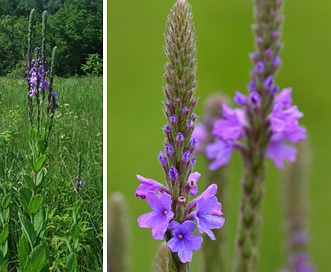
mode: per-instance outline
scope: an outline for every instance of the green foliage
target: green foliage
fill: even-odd
[[[87,1],[73,0],[14,0],[8,1],[4,0],[0,0],[0,53],[1,57],[0,70],[0,77],[9,74],[20,77],[24,76],[24,72],[23,65],[26,61],[26,41],[28,33],[27,26],[31,9],[35,9],[35,24],[33,27],[36,31],[35,35],[32,42],[32,50],[41,44],[41,40],[35,38],[40,36],[41,28],[41,17],[44,10],[47,10],[48,14],[49,29],[46,38],[48,45],[46,48],[46,55],[51,55],[52,48],[56,45],[59,47],[59,61],[56,67],[57,75],[62,76],[68,76],[76,74],[82,74],[81,66],[84,62],[88,54],[99,53],[102,57],[102,30],[103,22],[102,11],[102,0]]]
[[[38,140],[36,130],[30,130],[25,92],[26,88],[26,81],[6,78],[0,78],[1,91],[2,95],[0,101],[0,139],[4,140],[0,148],[3,158],[0,162],[0,243],[6,235],[6,223],[8,227],[8,234],[0,248],[0,271],[15,271],[28,269],[27,260],[36,258],[47,259],[49,266],[49,270],[56,271],[102,271],[102,265],[102,158],[102,77],[91,77],[63,79],[54,77],[54,86],[60,97],[59,102],[60,106],[54,117],[54,128],[45,154],[38,154],[46,150]],[[78,191],[74,190],[75,178],[78,172],[79,158],[78,153],[82,153],[82,158],[80,174],[84,184]],[[33,267],[31,271],[38,271],[39,267]],[[45,243],[49,245],[47,250]]]
[[[102,58],[101,60],[98,53],[94,54],[89,54],[87,58],[86,59],[86,64],[83,64],[82,66],[82,70],[88,75],[94,75],[98,76],[102,75],[103,69],[103,65]]]

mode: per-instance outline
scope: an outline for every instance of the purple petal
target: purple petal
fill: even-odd
[[[284,144],[283,141],[278,141],[274,142],[271,140],[267,150],[267,157],[273,160],[277,168],[282,169],[283,167],[283,161],[286,160],[292,162],[294,162],[296,158],[296,150],[294,147]]]
[[[219,140],[220,141],[210,144],[206,147],[206,156],[210,159],[216,159],[209,165],[209,169],[213,171],[224,165],[226,165],[229,161],[232,155],[234,148],[234,144],[231,142],[227,142]]]

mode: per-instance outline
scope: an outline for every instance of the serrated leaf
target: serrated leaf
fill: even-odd
[[[43,200],[43,196],[39,194],[37,195],[36,195],[32,198],[31,198],[28,209],[29,210],[29,214],[35,214],[38,210]]]
[[[18,257],[19,261],[19,266],[21,269],[24,268],[25,265],[29,255],[30,255],[31,251],[31,247],[28,240],[26,239],[25,235],[22,234],[22,235],[19,241]]]
[[[32,196],[32,193],[28,188],[24,187],[19,189],[19,199],[23,207],[24,211],[29,212],[29,203]]]
[[[36,232],[37,237],[42,237],[43,234],[45,230],[47,223],[47,217],[46,212],[44,208],[41,208],[36,214],[34,218],[34,228]]]
[[[33,249],[28,258],[25,266],[23,270],[24,271],[28,272],[29,271],[38,272],[42,271],[43,267],[47,264],[49,257],[49,251],[48,246],[46,242],[41,242],[37,247]]]
[[[0,245],[2,245],[4,243],[8,236],[9,230],[9,225],[7,222],[7,225],[6,223],[2,229],[2,232],[0,234]]]
[[[36,234],[34,229],[31,223],[26,216],[19,212],[19,217],[22,225],[22,229],[23,233],[29,242],[31,246],[32,249],[36,239]]]
[[[70,272],[71,271],[75,271],[75,270],[77,267],[77,255],[73,252],[69,254],[66,259],[66,265]]]
[[[34,165],[34,170],[35,172],[39,172],[40,170],[43,166],[46,159],[46,155],[41,155],[37,160]]]
[[[2,200],[2,207],[3,209],[7,209],[7,208],[9,205],[11,199],[10,194],[6,194],[6,196],[5,194]]]

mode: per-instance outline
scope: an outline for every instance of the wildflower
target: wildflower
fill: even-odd
[[[165,238],[169,248],[174,253],[178,252],[178,257],[173,253],[169,259],[169,265],[174,267],[175,271],[183,271],[189,267],[185,264],[192,260],[193,250],[198,250],[202,241],[200,235],[191,235],[197,225],[193,221],[201,218],[192,216],[192,221],[186,218],[187,214],[194,212],[197,206],[203,212],[203,207],[198,206],[194,203],[188,205],[190,196],[196,196],[198,192],[197,184],[201,175],[193,170],[196,161],[195,152],[199,140],[192,135],[197,117],[193,112],[197,102],[194,95],[197,84],[195,80],[196,66],[195,31],[192,21],[191,8],[185,0],[178,0],[174,5],[167,22],[167,31],[165,52],[169,60],[165,66],[166,71],[164,77],[166,84],[163,91],[166,97],[164,114],[167,118],[167,122],[163,129],[165,136],[165,150],[158,153],[158,160],[162,166],[165,176],[165,186],[151,179],[147,179],[141,176],[137,176],[141,182],[136,191],[136,196],[146,200],[153,211],[138,217],[138,226],[145,228],[151,228],[153,238],[159,240]],[[208,220],[209,213],[202,221],[206,224],[204,220]],[[171,233],[168,228],[172,230],[173,238]],[[199,215],[204,215],[201,211]]]
[[[171,205],[172,201],[170,195],[166,193],[161,193],[157,194],[154,192],[148,192],[146,195],[146,199],[148,203],[153,210],[153,211],[146,214],[141,215],[137,220],[139,227],[144,228],[152,228],[152,235],[154,239],[158,240],[162,240],[166,231],[168,228],[169,221],[173,218],[174,214],[171,210]]]
[[[191,221],[186,221],[181,224],[176,221],[172,221],[169,225],[169,228],[172,230],[173,236],[167,243],[169,249],[173,252],[178,252],[178,255],[182,263],[186,263],[192,261],[193,250],[199,250],[203,239],[200,236],[192,234],[195,228],[195,224]]]
[[[221,215],[224,215],[221,211],[221,205],[215,196],[212,196],[208,198],[200,198],[196,203],[196,208],[195,212],[191,215],[193,216],[197,223],[198,229],[200,233],[205,233],[209,236],[211,240],[216,240],[215,236],[211,230],[212,229],[218,229],[223,227],[225,220]]]
[[[137,188],[135,196],[144,199],[146,198],[147,193],[151,192],[155,193],[160,192],[168,192],[168,191],[163,185],[156,181],[155,180],[143,177],[144,176],[137,175],[138,181],[139,179],[141,183]]]
[[[83,181],[79,180],[74,184],[74,190],[77,191],[79,187],[80,188],[82,185],[83,187]]]

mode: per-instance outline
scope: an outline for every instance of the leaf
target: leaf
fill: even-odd
[[[46,264],[48,262],[49,256],[49,251],[48,246],[46,242],[41,242],[37,247],[33,249],[28,258],[25,266],[23,270],[27,272],[31,271],[36,272],[40,272]]]
[[[44,177],[45,177],[47,173],[47,169],[45,168],[41,168],[43,169],[39,169],[41,170],[37,173],[36,184],[37,187],[42,184],[43,180],[44,182]]]
[[[0,272],[7,272],[8,264],[8,260],[4,261],[0,266]]]
[[[9,204],[11,199],[10,194],[6,194],[6,196],[5,194],[2,200],[2,207],[3,209],[7,209],[7,208]]]
[[[32,196],[32,192],[27,188],[25,187],[23,187],[19,189],[19,199],[23,207],[24,211],[29,212],[29,203]]]
[[[73,239],[77,238],[80,233],[80,232],[79,228],[75,222],[74,222],[71,227],[70,230],[70,234]]]
[[[22,225],[22,229],[23,233],[29,242],[31,246],[32,249],[36,239],[36,234],[34,229],[31,223],[26,216],[19,212],[19,217]]]
[[[71,271],[75,271],[75,270],[77,267],[77,257],[76,253],[73,252],[69,254],[66,259],[66,265],[70,272]]]
[[[39,172],[40,170],[43,166],[46,159],[46,155],[41,155],[37,160],[34,165],[34,170],[35,172]]]
[[[6,240],[8,236],[9,230],[9,224],[7,224],[9,223],[5,224],[1,233],[0,234],[0,245],[2,245]]]
[[[34,190],[36,189],[36,186],[33,180],[32,176],[28,175],[24,175],[24,179],[28,186]],[[38,173],[39,175],[39,172]]]
[[[37,237],[42,237],[43,234],[45,230],[47,223],[47,219],[46,210],[43,208],[41,208],[36,214],[34,218],[34,229],[36,232]]]
[[[43,200],[43,196],[39,194],[37,195],[36,195],[32,198],[31,199],[29,203],[28,210],[29,210],[29,214],[35,214],[38,210]]]
[[[39,139],[36,144],[37,149],[39,152],[40,153],[44,153],[47,147],[47,146],[44,140],[40,139]]]
[[[25,265],[28,257],[31,252],[31,247],[28,241],[25,236],[23,233],[19,241],[18,257],[19,261],[19,266],[21,269],[24,268]]]

